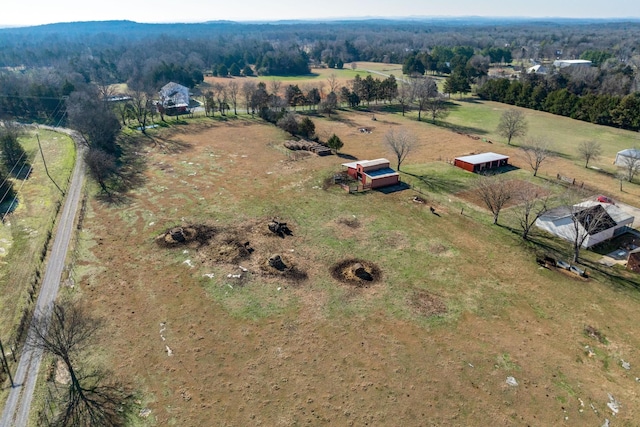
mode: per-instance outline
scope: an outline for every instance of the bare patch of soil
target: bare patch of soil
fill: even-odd
[[[341,282],[359,287],[367,288],[381,279],[382,275],[380,268],[373,263],[368,261],[357,259],[346,259],[334,265],[331,269],[332,277]]]
[[[357,217],[353,216],[351,217],[342,217],[337,219],[336,222],[341,225],[343,225],[351,229],[357,229],[361,227],[361,223],[359,219]]]
[[[447,308],[444,302],[437,296],[426,291],[418,291],[412,297],[410,303],[415,310],[422,315],[429,317],[443,315],[447,313]]]

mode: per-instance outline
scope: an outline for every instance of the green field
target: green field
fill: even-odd
[[[0,246],[3,250],[0,259],[0,330],[0,336],[6,348],[15,346],[16,332],[24,314],[30,311],[32,302],[29,292],[35,284],[36,288],[44,273],[43,257],[46,253],[53,229],[53,224],[63,199],[62,195],[45,173],[42,157],[37,144],[36,131],[30,129],[19,141],[27,152],[33,169],[28,179],[14,181],[14,186],[18,193],[15,209],[0,227]],[[66,135],[45,130],[38,130],[49,173],[53,179],[62,189],[66,188],[75,160],[75,148],[70,138]]]

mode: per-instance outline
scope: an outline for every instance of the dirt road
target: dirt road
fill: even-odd
[[[65,133],[73,138],[77,147],[77,153],[75,166],[67,192],[66,199],[62,212],[51,252],[38,298],[36,302],[35,312],[43,314],[46,318],[50,318],[52,305],[57,296],[63,270],[68,247],[72,236],[83,184],[84,174],[82,142],[82,137],[67,129],[49,128],[53,130]],[[27,349],[23,350],[14,378],[15,385],[11,390],[0,420],[0,427],[20,427],[27,426],[31,402],[42,357],[42,350]],[[30,329],[28,336],[32,333]]]

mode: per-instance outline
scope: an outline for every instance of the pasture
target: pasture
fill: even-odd
[[[638,282],[615,268],[586,282],[537,266],[534,250],[507,227],[491,226],[489,213],[455,195],[471,187],[475,176],[453,167],[446,161],[460,155],[488,151],[508,154],[521,169],[509,172],[515,179],[532,180],[515,147],[468,137],[465,133],[495,139],[484,127],[494,116],[476,124],[464,117],[473,108],[498,109],[496,104],[461,105],[445,121],[452,126],[466,126],[464,133],[380,111],[373,122],[370,112],[342,112],[331,119],[314,118],[321,140],[335,132],[345,143],[340,156],[292,158],[282,144],[289,136],[273,126],[247,117],[190,120],[188,125],[153,131],[153,141],[141,139],[139,150],[147,162],[146,183],[131,193],[126,203],[115,206],[91,199],[79,238],[74,290],[106,323],[100,334],[100,357],[141,392],[141,415],[134,425],[251,425],[280,426],[332,424],[339,425],[600,425],[612,417],[611,398],[620,404],[615,424],[632,425],[640,415],[636,377],[640,376]],[[418,146],[403,165],[402,178],[419,189],[387,194],[376,191],[351,196],[338,187],[322,185],[350,159],[392,158],[382,142],[386,130],[403,127],[417,134]],[[558,172],[588,177],[591,185],[617,197],[613,187],[596,172],[582,168],[579,161],[559,157],[543,165],[536,183],[551,182]],[[376,279],[367,286],[355,286],[331,274],[344,262],[355,259],[376,267]],[[207,230],[211,237],[168,246],[157,242],[167,231],[179,228]],[[302,275],[281,274],[264,267],[275,254]],[[266,226],[274,217],[289,224],[291,235],[276,236]],[[620,197],[638,196],[635,186]],[[423,204],[412,201],[417,194],[427,201]],[[371,133],[360,133],[359,127],[371,127]],[[630,362],[631,370],[623,369],[621,361]],[[561,252],[568,246],[551,242]]]
[[[0,337],[7,348],[15,342],[15,333],[25,314],[29,312],[32,301],[31,296],[44,272],[43,258],[46,254],[56,216],[63,196],[47,175],[38,146],[35,131],[28,130],[19,140],[27,153],[33,170],[27,180],[14,180],[14,188],[19,192],[12,213],[6,216],[0,227],[0,301]],[[38,132],[49,173],[58,186],[65,190],[75,159],[75,150],[71,139],[63,134],[40,129]]]

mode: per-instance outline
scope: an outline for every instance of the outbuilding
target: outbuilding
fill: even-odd
[[[571,207],[567,206],[555,208],[546,212],[535,221],[536,226],[554,235],[569,241],[575,241],[578,232],[578,240],[583,240],[581,247],[588,248],[622,234],[628,231],[633,223],[634,217],[621,209],[617,205],[590,200]]]
[[[360,182],[365,189],[370,188],[379,188],[398,184],[400,180],[398,172],[390,168],[390,163],[388,159],[382,158],[371,160],[361,160],[342,164],[347,170],[347,174],[352,178]]]
[[[553,64],[556,68],[579,67],[589,67],[592,65],[592,61],[588,60],[579,59],[569,60],[562,60],[558,59],[560,60],[555,60]]]
[[[640,165],[640,149],[634,148],[625,149],[620,151],[616,154],[616,158],[614,164],[618,166],[628,167],[629,166]]]
[[[509,157],[504,155],[498,154],[491,152],[487,152],[487,153],[458,157],[454,159],[454,165],[465,170],[472,172],[477,173],[502,167],[507,166]]]
[[[636,273],[640,273],[640,248],[638,248],[631,250],[628,254],[628,258],[626,268]]]

